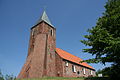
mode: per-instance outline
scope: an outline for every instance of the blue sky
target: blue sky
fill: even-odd
[[[46,7],[46,11],[50,20],[57,30],[56,35],[56,43],[57,47],[69,52],[83,59],[88,59],[93,57],[89,54],[85,53],[82,52],[82,49],[87,48],[87,47],[79,41],[84,39],[83,35],[88,34],[87,32],[86,32],[88,28],[90,28],[96,25],[96,22],[99,17],[103,15],[101,14],[105,11],[104,6],[107,0],[0,0],[0,36],[1,34],[0,41],[0,69],[2,70],[3,74],[12,74],[16,76],[18,75],[26,59],[27,54],[28,50],[28,46],[30,34],[30,29],[37,21],[40,17],[44,9],[43,8],[45,5]],[[91,64],[96,70],[104,68],[106,66],[99,64]],[[108,66],[109,66],[109,64],[105,65]]]

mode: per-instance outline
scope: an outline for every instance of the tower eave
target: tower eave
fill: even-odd
[[[32,25],[34,26],[30,28],[32,29],[43,22],[50,26],[51,27],[55,29],[57,28],[53,27],[53,25],[48,24],[46,21],[42,20],[40,22],[35,25]]]

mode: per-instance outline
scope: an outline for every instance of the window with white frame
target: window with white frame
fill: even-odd
[[[67,68],[68,66],[68,61],[65,61],[65,64]]]
[[[72,65],[72,68],[73,72],[76,72],[76,68],[75,65]]]
[[[90,69],[90,74],[93,75],[93,71],[91,70]]]
[[[84,67],[83,70],[83,74],[86,74],[86,71]]]

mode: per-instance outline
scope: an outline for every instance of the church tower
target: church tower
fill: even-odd
[[[36,78],[48,76],[55,76],[55,57],[56,41],[56,30],[52,24],[51,23],[45,11],[44,11],[41,17],[38,21],[36,25],[31,28],[31,31],[29,44],[28,53],[26,61],[19,75],[18,74],[18,78]]]

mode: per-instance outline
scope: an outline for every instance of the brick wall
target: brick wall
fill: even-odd
[[[32,28],[31,31],[30,39],[29,43],[28,54],[25,64],[24,64],[22,69],[19,75],[18,74],[18,78],[35,78],[47,76],[54,76],[56,75],[55,72],[56,74],[55,69],[55,57],[56,41],[56,29],[50,26],[46,23],[45,22],[41,22],[41,23]]]
[[[57,59],[55,59],[56,63],[55,62],[56,66],[55,69],[56,67],[56,76],[59,77],[63,77],[63,61],[61,57],[56,53],[55,57],[56,56],[55,58]]]
[[[68,66],[66,66],[66,62],[66,60],[63,60],[63,73],[64,77],[87,77],[93,75],[91,76],[95,76],[95,71],[93,70],[82,66],[71,62],[69,61],[67,61],[68,62]],[[73,68],[72,68],[74,64],[76,71],[77,72],[73,72]],[[84,72],[84,68],[85,70],[85,75]],[[92,70],[92,75],[91,73]]]
[[[95,71],[86,67],[77,64],[63,59],[56,53],[56,75],[57,77],[88,77],[88,76],[95,76]],[[73,72],[73,65],[75,66],[76,72]],[[68,66],[66,65],[66,62],[68,63]],[[84,69],[85,69],[85,74],[84,74]],[[92,72],[91,72],[92,71]],[[92,74],[91,74],[92,73]]]

